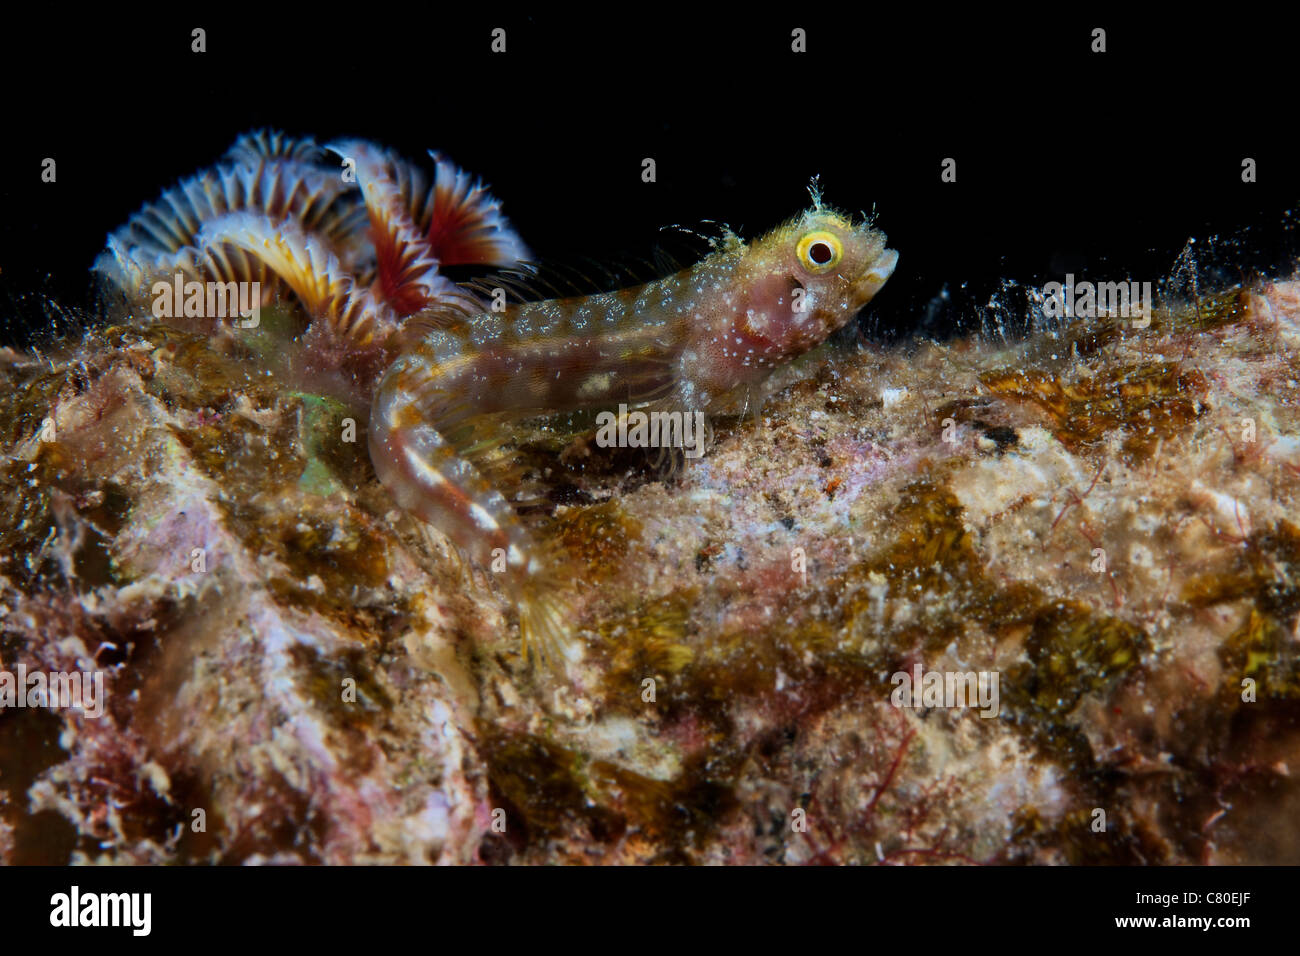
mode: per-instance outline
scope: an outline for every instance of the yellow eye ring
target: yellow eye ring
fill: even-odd
[[[803,268],[814,274],[824,274],[837,266],[842,259],[843,248],[839,239],[831,233],[824,231],[814,231],[804,235],[799,241],[796,252],[799,262]]]

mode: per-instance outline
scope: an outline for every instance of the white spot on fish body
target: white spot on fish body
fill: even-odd
[[[485,531],[492,532],[499,529],[499,525],[493,516],[481,505],[476,502],[471,504],[470,508],[470,512],[476,524]]]
[[[600,396],[608,393],[612,382],[612,373],[606,372],[589,376],[578,390],[578,397],[586,399]]]

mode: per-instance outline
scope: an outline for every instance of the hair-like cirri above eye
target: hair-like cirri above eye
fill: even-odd
[[[796,252],[801,267],[815,274],[824,274],[839,264],[843,254],[843,248],[839,239],[831,233],[819,230],[806,233],[799,241]]]

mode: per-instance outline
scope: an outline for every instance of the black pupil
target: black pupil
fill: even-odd
[[[809,256],[812,261],[820,265],[828,263],[832,259],[833,255],[832,251],[828,244],[822,242],[818,242],[811,245],[809,249]]]

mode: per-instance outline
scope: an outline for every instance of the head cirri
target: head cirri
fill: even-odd
[[[886,236],[865,222],[854,223],[850,218],[822,205],[815,195],[815,206],[748,245],[733,237],[724,253],[727,269],[715,271],[713,287],[701,284],[702,300],[693,331],[684,377],[714,393],[761,380],[777,367],[811,349],[854,318],[884,285],[897,264],[898,252],[886,248]]]

